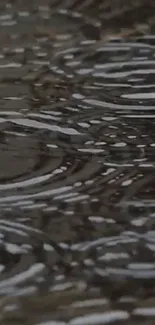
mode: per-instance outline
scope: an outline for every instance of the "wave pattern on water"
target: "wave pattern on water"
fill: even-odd
[[[123,6],[118,20],[119,34],[107,33],[102,23],[107,16],[106,25],[109,29],[116,14],[105,0],[99,2],[100,15],[96,16],[92,1],[65,2],[62,9],[62,1],[40,2],[26,3],[17,1],[0,4],[0,38],[1,42],[0,55],[0,313],[1,323],[13,325],[19,323],[38,325],[68,325],[121,323],[126,324],[149,324],[155,317],[154,285],[155,273],[154,191],[155,169],[155,137],[154,133],[155,121],[155,39],[152,26],[146,35],[137,30],[126,38],[119,28],[131,8]],[[140,11],[139,1],[135,1],[135,16]],[[143,18],[141,11],[142,21],[150,16],[149,6]],[[146,19],[150,26],[151,19]],[[114,0],[112,6],[117,5]]]

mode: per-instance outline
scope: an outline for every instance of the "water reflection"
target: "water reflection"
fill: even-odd
[[[154,257],[155,252],[154,213],[154,191],[155,165],[154,148],[155,144],[154,127],[155,91],[154,76],[155,72],[153,23],[150,8],[144,12],[137,1],[133,13],[140,20],[149,22],[150,29],[144,36],[142,29],[133,33],[122,34],[119,27],[129,14],[129,6],[123,6],[116,14],[105,0],[98,3],[98,16],[90,2],[64,2],[64,10],[58,1],[53,1],[51,6],[47,1],[43,4],[41,0],[33,3],[6,3],[0,7],[0,37],[1,41],[0,58],[0,228],[0,315],[2,324],[15,324],[20,323],[36,325],[69,324],[67,325],[120,323],[137,324],[152,322],[155,316],[154,285],[155,272]],[[117,28],[120,34],[108,33],[108,29],[113,25],[115,14],[118,19]],[[101,23],[106,20],[106,29]]]

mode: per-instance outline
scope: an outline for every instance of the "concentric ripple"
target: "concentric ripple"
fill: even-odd
[[[92,1],[41,1],[20,1],[4,2],[0,3],[0,38],[1,42],[0,57],[0,320],[2,324],[62,325],[121,324],[153,324],[155,315],[154,286],[155,272],[154,257],[155,247],[154,219],[155,145],[154,120],[155,100],[155,42],[152,11],[142,9],[136,0],[133,9],[123,3],[121,8],[116,8],[116,1],[99,1],[97,8]],[[129,13],[138,18],[134,33],[122,32],[120,26],[129,27]],[[146,22],[145,29],[140,28],[140,22]],[[115,20],[117,18],[116,28],[111,29]],[[144,29],[149,32],[143,36]]]

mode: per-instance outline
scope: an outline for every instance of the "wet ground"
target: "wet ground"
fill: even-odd
[[[79,7],[70,4],[67,0],[63,7],[61,1],[4,1],[0,1],[0,207],[0,321],[2,325],[50,325],[141,324],[150,325],[155,323],[155,153],[155,29],[151,23],[154,19],[150,15],[152,9],[141,10],[136,31],[127,36],[128,30],[121,30],[120,26],[129,27],[131,16],[126,8],[117,17],[117,24],[107,4],[100,2],[100,8],[94,9],[79,1]],[[107,18],[105,25],[100,24]],[[134,13],[139,11],[138,6]]]

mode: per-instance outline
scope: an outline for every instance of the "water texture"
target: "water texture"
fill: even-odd
[[[136,0],[133,11],[124,1],[118,9],[115,2],[99,1],[98,6],[93,6],[93,1],[27,1],[0,1],[0,209],[0,324],[5,325],[53,325],[138,324],[152,325],[155,320],[155,147],[155,45],[154,13],[148,2],[141,6]]]

